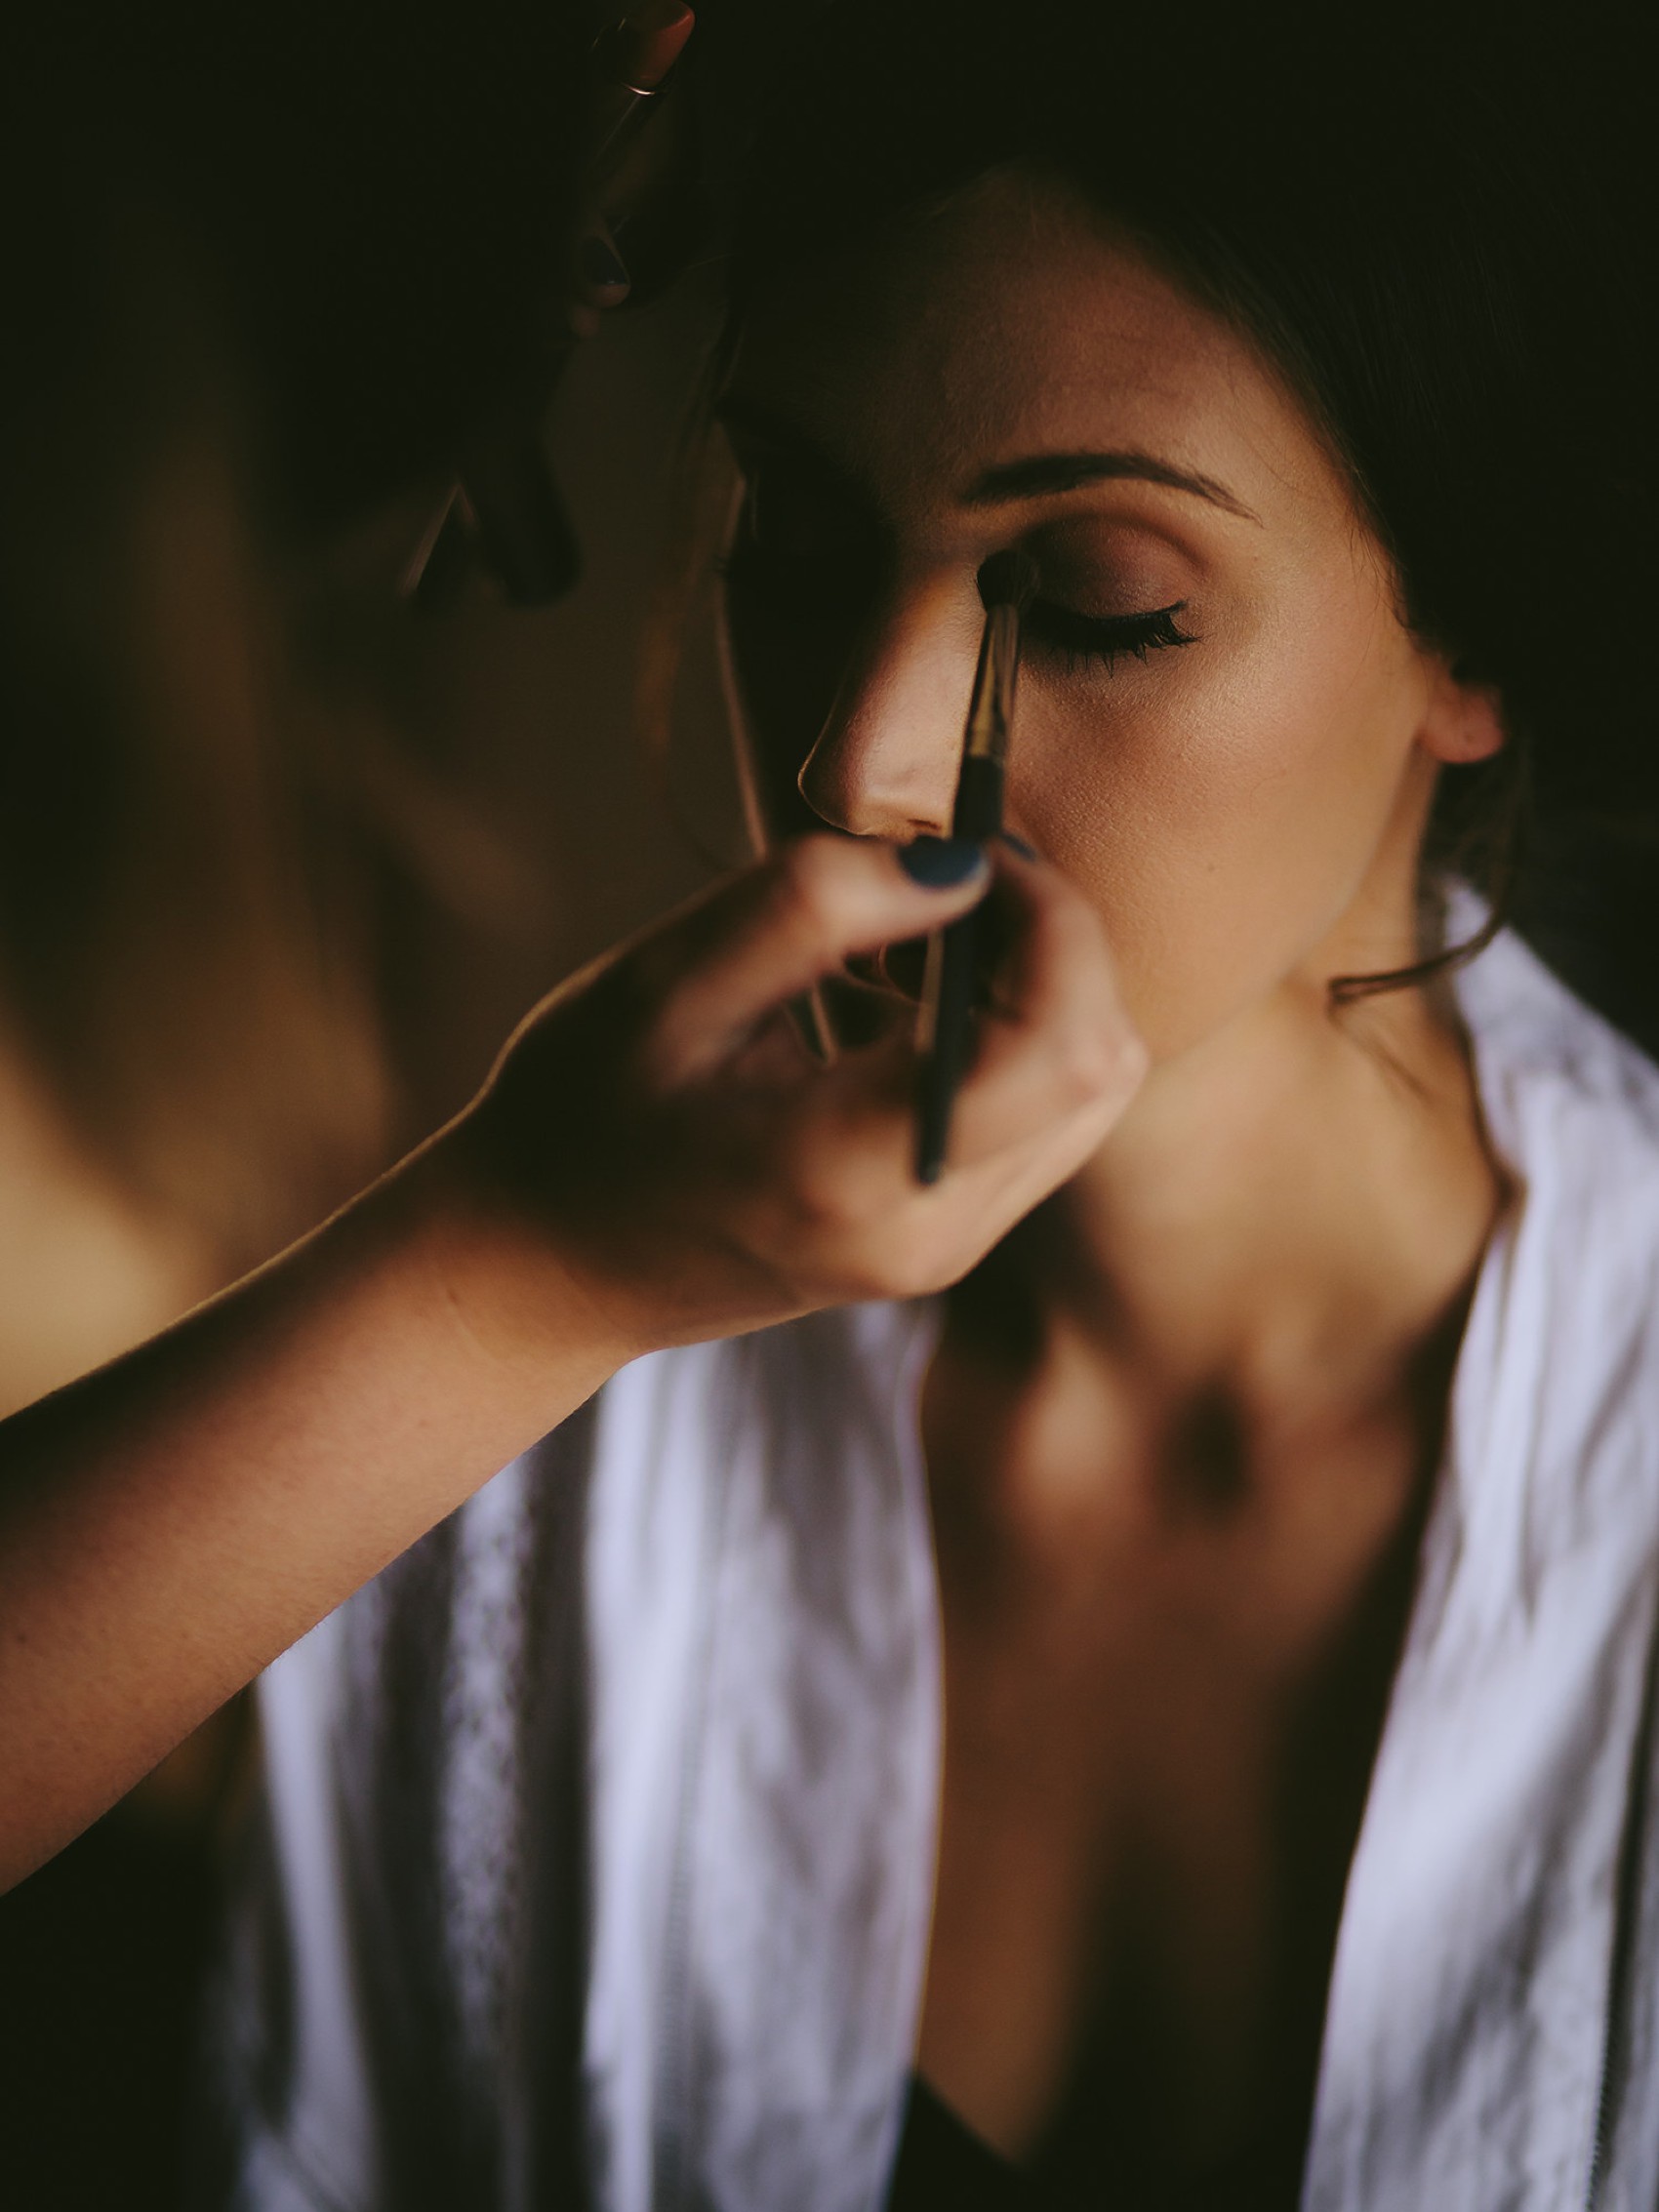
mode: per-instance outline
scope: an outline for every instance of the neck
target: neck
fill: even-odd
[[[1062,1345],[1109,1363],[1161,1395],[1220,1388],[1271,1426],[1333,1415],[1382,1393],[1466,1292],[1502,1194],[1485,1144],[1464,1040],[1453,1019],[1408,989],[1332,1015],[1321,980],[1296,979],[1197,1046],[1161,1064],[1101,1153],[996,1258],[986,1312],[1023,1313],[1033,1353]]]

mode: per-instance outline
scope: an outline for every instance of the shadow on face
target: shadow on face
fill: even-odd
[[[1277,991],[1315,994],[1340,969],[1387,966],[1413,957],[1414,875],[1437,762],[1501,741],[1400,620],[1395,577],[1321,433],[1254,343],[1190,296],[1118,229],[1061,186],[1004,170],[856,255],[847,254],[768,295],[745,330],[721,412],[746,488],[728,557],[726,619],[758,803],[774,834],[814,825],[903,838],[948,826],[982,616],[974,579],[987,555],[1017,543],[1035,566],[1009,785],[1008,824],[1087,890],[1108,921],[1130,1009],[1158,1057],[1180,1052]]]

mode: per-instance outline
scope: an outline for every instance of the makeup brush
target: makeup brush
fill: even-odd
[[[1019,662],[1021,619],[1034,583],[1029,561],[1016,549],[992,555],[980,569],[977,582],[986,618],[966,723],[951,824],[951,837],[984,844],[1001,831],[1005,767],[1012,725]],[[917,1100],[916,1177],[924,1186],[937,1182],[946,1163],[951,1110],[970,1057],[976,981],[978,912],[970,912],[929,940],[917,1036],[920,1059]]]

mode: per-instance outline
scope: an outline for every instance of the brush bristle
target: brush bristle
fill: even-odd
[[[1010,606],[1022,613],[1032,596],[1035,581],[1034,572],[1029,558],[1019,548],[1010,548],[990,556],[978,570],[977,584],[982,603],[988,612],[995,606]]]

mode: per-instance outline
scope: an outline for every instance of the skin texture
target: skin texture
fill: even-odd
[[[962,1167],[946,1187],[922,1192],[910,1176],[913,1052],[899,1030],[827,1070],[813,1064],[784,1009],[845,960],[949,920],[985,897],[994,870],[985,860],[949,889],[918,886],[886,845],[818,837],[733,877],[561,987],[527,1019],[474,1106],[374,1187],[290,1252],[140,1348],[0,1424],[0,1886],[22,1875],[97,1815],[237,1687],[632,1358],[656,1347],[729,1334],[855,1298],[916,1295],[953,1279],[1097,1147],[1146,1065],[1117,1001],[1098,918],[1055,870],[1001,853],[993,875],[1015,944],[1004,1001],[961,1103]]]
[[[1061,186],[1005,173],[769,295],[744,334],[724,412],[748,491],[731,548],[727,628],[758,808],[779,828],[816,819],[856,836],[911,834],[947,824],[982,617],[974,578],[987,555],[1018,543],[1036,565],[1008,787],[1008,823],[1076,883],[1100,916],[1153,1072],[1092,1160],[952,1296],[922,1407],[946,1624],[947,1742],[936,1917],[917,2064],[992,2145],[1134,2202],[1294,2203],[1340,1899],[1397,1643],[1467,1299],[1504,1186],[1483,1141],[1463,1040],[1448,1008],[1409,991],[1334,1018],[1329,981],[1415,959],[1417,854],[1440,764],[1481,757],[1503,742],[1496,701],[1464,685],[1401,622],[1395,580],[1325,440],[1265,359]],[[1192,641],[1096,663],[1056,649],[1054,606],[1095,618],[1163,611]],[[1028,462],[1082,453],[1121,456],[1107,474],[1033,491]]]
[[[311,1236],[146,1344],[0,1423],[0,1887],[27,1872],[98,1815],[261,1668],[641,1351],[768,1324],[827,1304],[934,1290],[956,1277],[1091,1151],[1133,1091],[1146,1060],[1118,1000],[1098,916],[1057,871],[1004,852],[950,889],[921,889],[886,848],[820,836],[735,876],[549,995],[522,1025],[482,1095],[456,1121]],[[998,1009],[957,1113],[957,1171],[943,1189],[920,1192],[910,1173],[914,1057],[905,1024],[828,1069],[807,1055],[785,1005],[846,962],[947,921],[985,896],[992,876],[1011,951]],[[579,241],[566,298],[573,335],[585,335],[628,287],[585,279]]]

